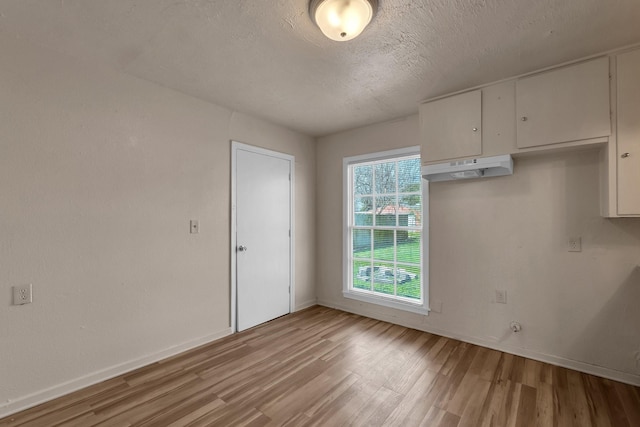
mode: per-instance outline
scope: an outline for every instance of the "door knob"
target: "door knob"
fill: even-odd
[[[242,246],[242,245],[238,247],[238,251],[243,252],[247,251],[247,247],[246,246]]]
[[[626,158],[630,157],[630,153],[626,152],[628,153],[623,153],[621,156],[621,158]]]

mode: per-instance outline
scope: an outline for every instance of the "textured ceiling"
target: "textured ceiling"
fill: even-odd
[[[0,0],[0,36],[23,38],[59,52],[95,62],[229,108],[255,115],[313,136],[317,136],[416,113],[420,100],[631,44],[640,42],[640,0],[380,0],[380,8],[372,23],[359,38],[341,44],[325,38],[309,19],[306,0]]]

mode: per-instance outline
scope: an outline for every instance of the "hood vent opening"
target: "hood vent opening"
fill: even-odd
[[[451,175],[452,179],[466,179],[479,178],[483,176],[484,174],[484,169],[477,169],[479,170],[475,170],[456,172],[452,172]]]

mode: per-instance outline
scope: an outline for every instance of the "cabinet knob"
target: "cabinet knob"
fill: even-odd
[[[528,118],[526,116],[522,116],[521,119],[522,122],[527,121]]]
[[[474,131],[472,132],[477,132],[478,130],[477,126],[476,128],[475,126],[472,130]]]
[[[621,156],[621,158],[626,158],[630,157],[630,153],[626,152],[628,153],[623,153]]]

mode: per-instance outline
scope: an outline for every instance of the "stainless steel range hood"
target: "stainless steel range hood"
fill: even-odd
[[[470,159],[439,164],[427,165],[422,167],[422,177],[431,182],[490,177],[509,175],[513,174],[513,161],[511,155],[503,155],[499,156]]]

